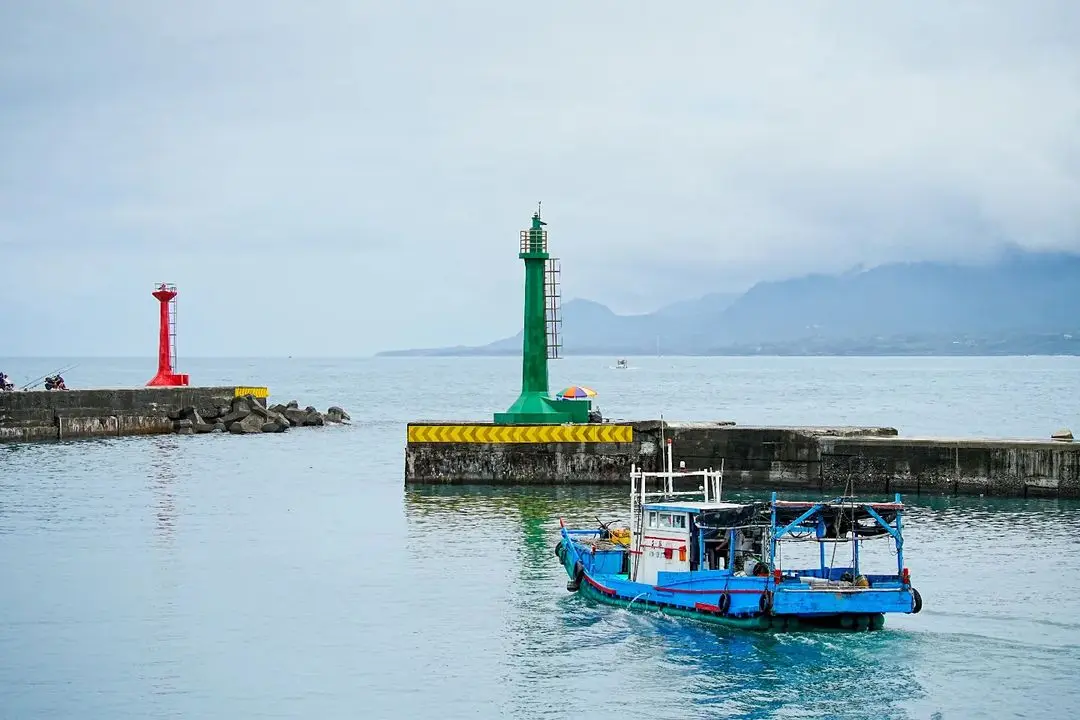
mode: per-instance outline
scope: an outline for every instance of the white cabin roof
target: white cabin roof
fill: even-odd
[[[642,506],[644,510],[655,511],[697,513],[706,510],[733,509],[738,509],[744,507],[744,504],[737,503],[715,502],[694,502],[676,501],[672,501],[649,503]]]

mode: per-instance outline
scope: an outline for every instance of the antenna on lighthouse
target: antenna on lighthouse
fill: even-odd
[[[175,300],[177,293],[175,284],[159,283],[152,294],[160,303],[159,320],[159,346],[158,355],[159,365],[157,375],[147,383],[147,386],[168,387],[189,385],[189,375],[174,373],[176,362],[176,307]]]

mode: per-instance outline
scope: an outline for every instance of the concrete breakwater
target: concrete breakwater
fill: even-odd
[[[173,422],[173,429],[179,434],[226,432],[243,434],[284,432],[291,427],[323,426],[328,423],[343,423],[352,419],[341,407],[332,406],[324,415],[311,405],[301,410],[297,401],[267,407],[261,399],[249,394],[233,398],[229,405],[198,407],[191,405],[169,412],[168,416]]]
[[[265,421],[259,424],[259,433],[271,419],[285,430],[283,419],[291,427],[347,420],[348,416],[337,407],[323,414],[312,408],[302,409],[286,405],[266,407],[267,389],[263,387],[237,386],[215,386],[211,387],[151,387],[111,389],[0,392],[0,442],[28,442],[64,439],[195,432],[220,430],[241,433],[253,432],[254,420],[249,420],[240,430],[232,431],[232,425],[253,415]],[[228,417],[235,409],[241,411],[234,417]]]
[[[405,469],[406,483],[537,484],[626,484],[631,463],[648,470],[661,470],[663,442],[672,441],[676,463],[684,461],[687,469],[723,468],[726,488],[842,491],[851,485],[857,494],[988,494],[992,495],[1080,497],[1080,444],[1050,440],[1000,440],[900,437],[896,429],[885,427],[744,427],[731,422],[636,422],[570,426],[498,426],[487,423],[415,423],[408,426]]]

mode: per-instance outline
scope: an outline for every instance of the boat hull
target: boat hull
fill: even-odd
[[[849,593],[840,598],[841,593],[819,592],[808,594],[796,590],[775,592],[766,585],[764,578],[745,578],[750,583],[760,583],[759,589],[747,588],[735,591],[736,601],[726,611],[715,605],[700,600],[710,599],[714,603],[725,588],[673,590],[633,582],[614,574],[593,574],[579,562],[583,559],[589,564],[611,565],[610,558],[597,557],[608,553],[587,554],[567,553],[557,547],[556,551],[569,577],[567,589],[597,602],[634,611],[655,612],[668,616],[687,618],[710,624],[757,631],[829,631],[852,632],[881,630],[885,624],[885,613],[875,609],[885,597],[877,593]],[[806,603],[819,599],[826,604],[816,607]],[[901,603],[905,602],[903,593],[891,593]]]

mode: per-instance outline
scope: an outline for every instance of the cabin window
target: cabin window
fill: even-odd
[[[648,515],[648,527],[662,529],[685,529],[687,526],[687,519],[685,514],[679,513],[660,512],[650,511]]]

